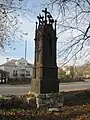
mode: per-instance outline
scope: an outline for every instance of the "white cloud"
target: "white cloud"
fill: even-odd
[[[0,65],[5,63],[6,61],[7,56],[0,55]]]

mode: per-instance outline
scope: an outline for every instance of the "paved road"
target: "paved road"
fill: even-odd
[[[31,87],[30,85],[15,85],[17,86],[11,85],[0,85],[0,94],[5,95],[11,94],[14,95],[20,95],[28,93],[30,91]],[[90,81],[85,81],[87,82],[82,82],[68,83],[61,83],[59,86],[59,91],[64,91],[77,90],[90,88]]]
[[[90,89],[90,81],[85,81],[87,82],[79,82],[67,83],[63,83],[59,85],[59,91],[64,91],[77,90]]]

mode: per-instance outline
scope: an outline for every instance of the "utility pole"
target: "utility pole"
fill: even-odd
[[[27,51],[27,40],[25,40],[25,59],[26,61]]]

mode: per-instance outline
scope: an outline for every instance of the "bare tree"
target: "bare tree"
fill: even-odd
[[[30,12],[32,11],[27,8],[25,8],[26,6],[24,4],[25,0],[0,0],[0,49],[4,48],[2,49],[4,49],[5,44],[6,45],[10,46],[12,42],[16,41],[14,40],[19,40],[23,38],[23,35],[27,35],[29,33],[23,33],[23,32],[20,28],[20,26],[22,23],[19,19],[21,15],[26,16]]]
[[[65,63],[69,62],[72,59],[76,60],[79,59],[83,59],[87,60],[90,55],[90,1],[88,0],[50,0],[48,4],[48,6],[51,6],[55,12],[57,12],[58,17],[57,15],[58,20],[57,25],[58,23],[58,33],[59,49],[58,55],[59,59],[63,58],[62,61],[63,59],[62,64],[63,62]]]

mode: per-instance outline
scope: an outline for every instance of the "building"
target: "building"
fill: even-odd
[[[18,60],[13,59],[9,61],[9,60],[4,64],[0,65],[0,69],[9,73],[9,78],[21,78],[25,77],[28,78],[32,78],[33,66],[33,65],[27,62],[28,61],[23,58],[22,58]]]

